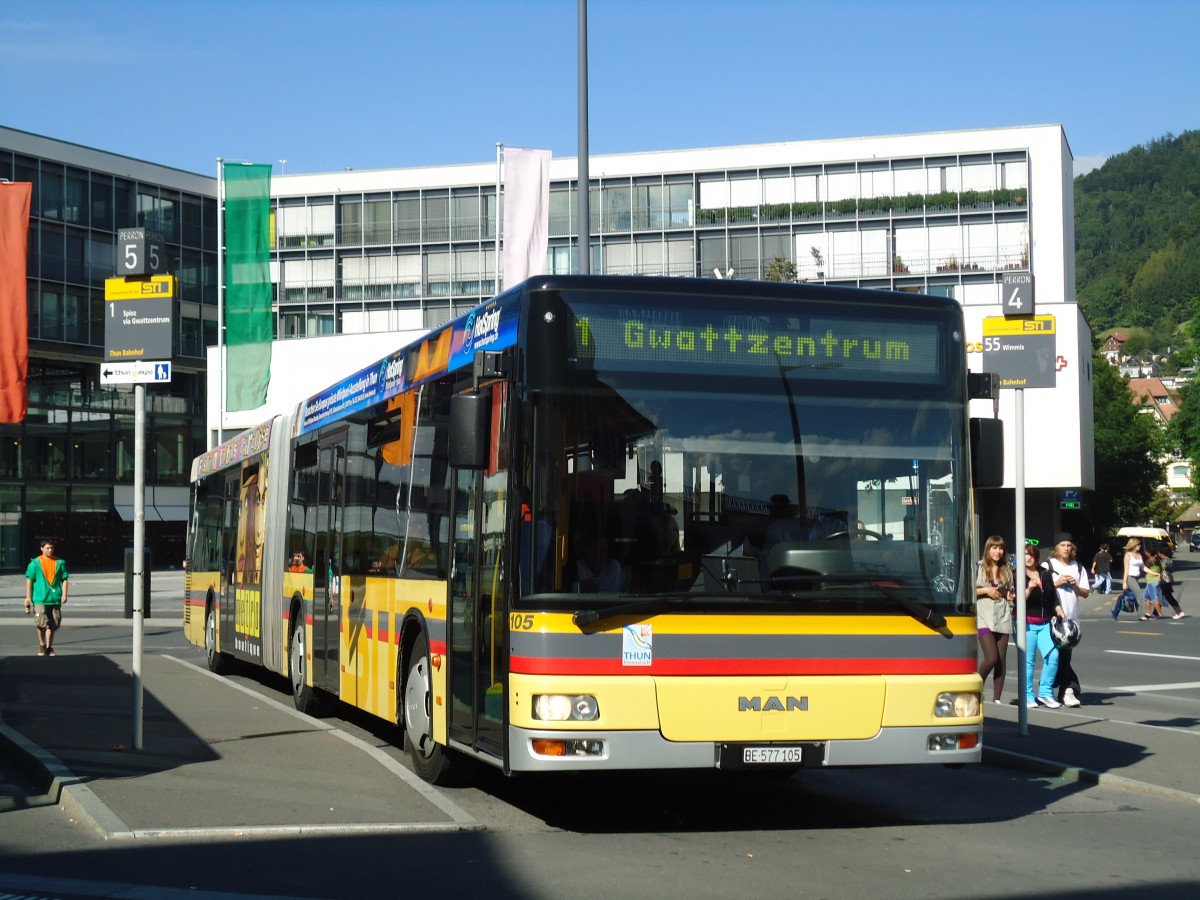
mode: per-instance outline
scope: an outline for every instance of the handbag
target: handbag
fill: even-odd
[[[1129,589],[1125,589],[1119,599],[1121,606],[1121,611],[1126,612],[1136,612],[1138,608],[1137,598],[1133,591]]]

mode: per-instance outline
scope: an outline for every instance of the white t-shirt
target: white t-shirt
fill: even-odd
[[[1076,560],[1068,564],[1063,562],[1056,557],[1052,557],[1048,560],[1054,580],[1063,575],[1070,575],[1074,577],[1078,586],[1084,589],[1090,589],[1090,584],[1086,568]],[[1068,619],[1078,621],[1079,603],[1079,596],[1071,586],[1067,585],[1057,586],[1058,601]]]

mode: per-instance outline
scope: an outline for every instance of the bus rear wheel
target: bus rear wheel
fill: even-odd
[[[297,710],[303,713],[309,712],[313,705],[314,690],[307,678],[307,662],[305,652],[305,626],[302,616],[293,616],[293,625],[289,645],[289,676],[294,704]]]
[[[427,640],[423,634],[418,636],[411,650],[407,677],[404,681],[400,707],[402,711],[404,730],[414,769],[421,778],[432,784],[445,784],[450,782],[452,770],[451,752],[435,742],[432,732],[432,687],[431,666]]]
[[[217,650],[217,618],[214,605],[210,603],[207,608],[205,623],[205,645],[207,666],[210,671],[216,674],[221,674],[227,669],[228,657]]]

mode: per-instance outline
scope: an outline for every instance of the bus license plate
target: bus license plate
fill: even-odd
[[[742,763],[747,764],[803,764],[804,751],[802,747],[744,747]]]

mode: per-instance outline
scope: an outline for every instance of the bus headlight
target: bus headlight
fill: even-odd
[[[981,705],[981,695],[977,692],[943,692],[938,695],[935,707],[935,716],[941,718],[968,718],[980,715]]]
[[[535,695],[533,699],[533,718],[544,721],[593,721],[598,719],[598,705],[593,695],[555,695]]]

